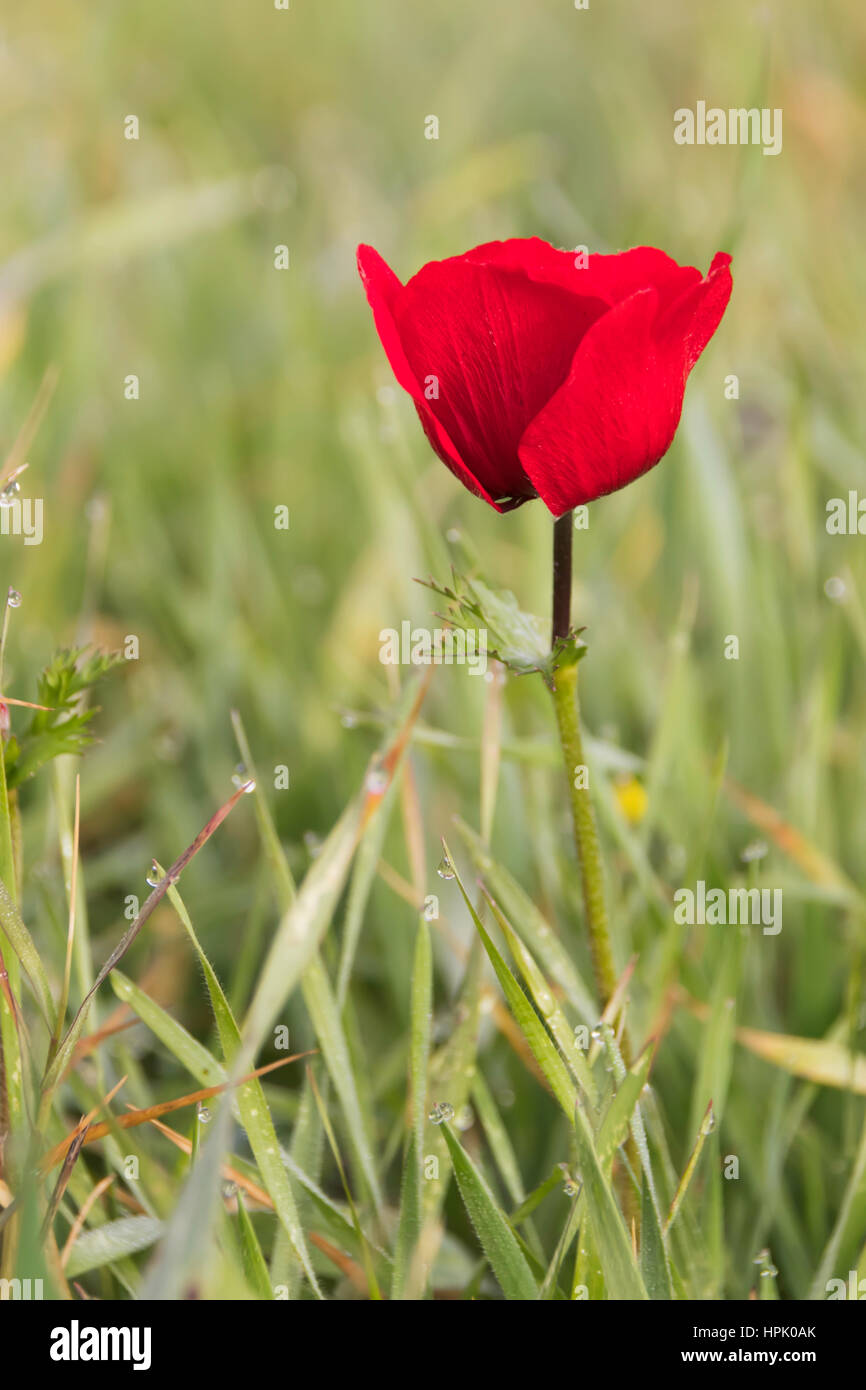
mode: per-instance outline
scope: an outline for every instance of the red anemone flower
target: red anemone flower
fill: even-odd
[[[706,276],[647,246],[608,256],[558,250],[536,237],[487,243],[454,258],[428,263],[403,286],[373,247],[359,246],[358,265],[380,338],[398,382],[412,396],[428,440],[440,458],[471,492],[503,512],[539,495],[554,516],[623,487],[655,465],[667,453],[679,422],[687,376],[720,323],[731,292],[730,255],[717,253]]]

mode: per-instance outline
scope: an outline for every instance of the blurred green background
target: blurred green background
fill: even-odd
[[[666,884],[754,880],[786,889],[783,933],[749,939],[736,1016],[752,1026],[819,1037],[840,1019],[860,1045],[863,922],[765,835],[767,854],[746,870],[740,856],[761,834],[716,782],[724,748],[729,773],[856,879],[866,855],[864,540],[826,535],[826,499],[866,489],[864,285],[866,14],[858,5],[600,3],[581,13],[566,1],[292,0],[291,10],[214,0],[162,6],[38,2],[6,13],[0,38],[0,112],[5,133],[0,231],[0,431],[9,454],[45,381],[56,384],[26,455],[23,493],[45,498],[44,544],[0,538],[0,579],[22,591],[7,645],[5,693],[33,699],[33,678],[58,643],[140,641],[140,657],[104,685],[97,746],[82,763],[83,870],[98,961],[116,940],[125,895],[141,894],[152,856],[169,863],[228,794],[237,757],[229,711],[240,710],[261,772],[286,764],[291,788],[268,795],[298,876],[357,784],[394,691],[378,658],[380,628],[427,620],[436,600],[412,578],[447,574],[469,546],[490,581],[509,584],[525,607],[548,613],[550,518],[540,502],[501,518],[466,493],[429,452],[409,401],[394,387],[353,265],[356,243],[372,242],[404,280],[425,261],[514,234],[607,251],[648,242],[705,271],[715,250],[732,252],[735,291],[723,324],[691,377],[682,429],[666,461],[632,488],[591,506],[589,531],[575,533],[575,613],[591,649],[582,669],[584,719],[603,748],[602,778],[633,766],[649,794],[645,816],[630,827],[610,797],[602,820],[621,966],[636,949],[649,973],[666,936],[639,880],[641,863]],[[577,886],[544,690],[512,678],[504,694],[505,756],[492,840],[498,856],[553,918],[583,965]],[[184,891],[207,951],[241,1005],[275,918],[252,817],[243,806],[190,868]],[[417,743],[411,757],[424,813],[426,873],[458,938],[469,926],[434,872],[454,811],[478,826],[478,738],[489,687],[459,669],[435,671],[422,723],[464,741],[452,747]],[[861,1119],[859,1102],[824,1091],[789,1156],[774,1249],[786,1293],[803,1292],[834,1215]],[[397,1116],[415,911],[381,883],[366,921],[352,992],[381,1114]],[[786,1079],[737,1050],[724,1142],[749,1168],[731,1201],[732,1290],[743,1289],[756,1213],[775,1174],[767,1116],[784,1103]],[[62,888],[49,786],[24,788],[25,904],[50,959],[62,963]],[[488,1062],[529,1185],[559,1152],[549,1102],[495,1037]],[[676,146],[672,112],[696,104],[783,108],[784,149]],[[171,912],[164,909],[124,967],[133,976],[169,960],[160,996],[196,1034],[209,1031],[207,1003]],[[689,1151],[698,1024],[678,1012],[657,1065],[678,1159]],[[697,928],[689,939],[688,989],[710,988],[723,946]],[[396,874],[412,877],[397,817],[384,856]],[[444,938],[436,942],[442,982],[460,974]],[[291,1004],[294,1035],[311,1041],[300,1003]],[[289,247],[290,269],[274,269],[275,246]],[[124,398],[127,375],[140,377],[140,400]],[[273,527],[278,505],[290,508],[289,531]],[[439,117],[439,140],[424,139],[427,115]],[[739,661],[723,657],[729,634],[739,637]],[[138,116],[139,140],[123,138],[127,116]],[[724,398],[728,375],[739,377],[739,400]],[[637,1035],[654,1022],[647,1002]]]

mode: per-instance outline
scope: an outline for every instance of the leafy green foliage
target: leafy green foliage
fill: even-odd
[[[95,741],[88,726],[98,711],[97,707],[84,707],[84,697],[123,659],[121,654],[88,653],[86,648],[60,649],[39,677],[34,703],[46,707],[33,711],[28,727],[20,738],[11,735],[5,746],[6,783],[9,789],[19,787],[49,761],[62,755],[79,754]]]

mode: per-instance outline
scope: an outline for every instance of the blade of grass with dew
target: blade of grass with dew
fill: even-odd
[[[291,1176],[307,1195],[318,1213],[318,1219],[323,1221],[331,1237],[360,1261],[363,1257],[362,1241],[350,1218],[335,1200],[329,1197],[289,1153],[283,1151],[282,1156]],[[365,1235],[366,1243],[375,1257],[376,1264],[383,1270],[383,1277],[390,1278],[393,1265],[390,1255],[379,1245]]]
[[[704,1187],[701,1199],[701,1206],[699,1222],[704,1241],[706,1277],[702,1296],[708,1300],[718,1301],[723,1298],[726,1260],[724,1220],[724,1197],[719,1132],[717,1127],[709,1137]]]
[[[358,847],[348,889],[336,990],[338,1003],[341,1009],[345,1002],[363,922],[398,792],[396,777],[385,795],[377,817],[367,828]]]
[[[509,1135],[492,1093],[481,1071],[477,1071],[472,1086],[471,1096],[499,1175],[511,1201],[520,1209],[525,1197],[525,1191],[518,1160]],[[527,1215],[526,1243],[535,1258],[540,1261],[543,1255],[543,1247],[532,1222]]]
[[[622,1109],[628,1109],[631,1144],[627,1140],[624,1155],[626,1165],[639,1161],[655,1209],[657,1222],[661,1225],[662,1215],[658,1197],[645,1125],[640,1105],[640,1096],[646,1083],[656,1050],[656,1040],[651,1040],[631,1068],[627,1070],[619,1043],[609,1022],[603,1020],[600,1026],[604,1045],[610,1059],[618,1089],[614,1100],[622,1103]],[[636,1185],[639,1177],[634,1172],[633,1180]],[[611,1105],[615,1117],[618,1111]]]
[[[351,1056],[337,1004],[321,955],[316,950],[301,978],[301,991],[322,1053],[343,1111],[348,1136],[357,1165],[377,1213],[381,1213],[382,1197],[370,1140],[356,1085]],[[282,915],[288,913],[297,897],[295,884],[258,777],[240,717],[235,712],[233,719],[237,741],[246,767],[253,781],[257,819],[268,863],[274,878],[278,906]],[[368,836],[375,836],[384,816],[381,807],[379,813],[368,825],[361,838],[361,849]],[[199,954],[204,957],[187,917],[184,923]],[[385,795],[385,802],[393,791],[396,779],[392,779]],[[229,1005],[220,989],[225,1013]],[[216,980],[211,969],[208,978],[209,989],[211,976]]]
[[[593,1107],[597,1104],[597,1089],[585,1056],[575,1041],[574,1031],[559,1006],[554,995],[537,964],[493,898],[485,894],[489,906],[530,991],[533,999],[547,1026],[579,1085]]]
[[[393,737],[389,737],[383,750],[370,761],[362,789],[349,803],[321,847],[296,896],[279,923],[243,1025],[238,1065],[245,1069],[248,1059],[256,1055],[273,1021],[305,971],[327,931],[350,869],[360,836],[378,810],[396,772],[424,698],[433,668],[429,667],[426,680],[407,688],[404,699],[413,701]],[[375,771],[378,779],[374,788],[371,774]],[[384,785],[378,785],[384,775]]]
[[[20,1007],[20,969],[18,951],[20,946],[30,944],[29,935],[18,932],[18,946],[9,933],[8,924],[17,928],[17,913],[1,912],[0,917],[0,948],[3,954],[6,976],[0,998],[0,1045],[2,1097],[5,1124],[12,1133],[23,1130],[28,1106],[25,1091],[26,1065],[22,1050]],[[9,790],[7,786],[5,749],[0,749],[0,885],[11,903],[18,897],[18,876],[16,869]],[[4,606],[2,634],[0,638],[0,680],[10,611],[9,596]],[[6,1274],[6,1265],[14,1240],[4,1242],[2,1272]]]
[[[355,1080],[351,1058],[335,997],[321,957],[317,953],[310,962],[301,979],[301,990],[321,1052],[326,1064],[344,1116],[346,1131],[362,1180],[377,1213],[381,1212],[382,1196],[371,1145],[366,1129]]]
[[[828,1281],[834,1276],[839,1252],[849,1245],[852,1239],[862,1240],[863,1209],[866,1202],[866,1123],[864,1123],[860,1142],[835,1223],[818,1265],[808,1295],[810,1300],[826,1299]],[[840,1271],[846,1276],[848,1271]]]
[[[698,1062],[693,1087],[688,1131],[695,1132],[710,1100],[717,1116],[723,1112],[733,1064],[735,1011],[744,954],[743,934],[735,932],[724,936],[721,952],[721,960],[716,963],[708,1016],[698,1052]]]
[[[47,976],[41,957],[5,884],[0,880],[0,924],[27,977],[45,1023],[50,1030],[56,1021],[56,1010]]]
[[[227,1073],[210,1051],[200,1043],[173,1017],[119,970],[115,969],[108,979],[117,998],[128,1005],[187,1071],[204,1087],[224,1082],[227,1078]]]
[[[239,1117],[246,1132],[263,1181],[274,1203],[278,1217],[311,1284],[315,1285],[311,1262],[290,1181],[280,1154],[276,1130],[261,1082],[254,1078],[238,1087],[236,1098]],[[233,1065],[241,1044],[240,1031],[212,965],[201,946],[182,898],[176,887],[171,887],[169,897],[196,952],[203,971],[223,1053],[229,1067]]]
[[[184,1182],[176,1205],[162,1232],[159,1246],[142,1279],[140,1297],[144,1300],[172,1301],[198,1297],[204,1283],[206,1263],[213,1257],[216,1219],[221,1210],[220,1186],[224,1159],[229,1147],[232,1124],[231,1105],[225,1102],[218,1108],[216,1120],[211,1123],[210,1132]]]
[[[472,1088],[472,1099],[501,1178],[511,1201],[519,1206],[524,1202],[526,1194],[517,1158],[505,1125],[497,1107],[492,1093],[482,1073],[478,1071],[475,1076]]]
[[[316,1184],[321,1175],[324,1156],[324,1135],[311,1086],[305,1074],[301,1098],[295,1120],[289,1153],[280,1148],[280,1157],[285,1166],[296,1165],[304,1175],[304,1179]],[[290,1245],[285,1229],[282,1225],[275,1241],[271,1262],[272,1284],[285,1283],[288,1300],[296,1297],[302,1275],[301,1267],[295,1259],[289,1261]],[[303,1182],[295,1195],[299,1222],[303,1230],[307,1228],[310,1204]],[[328,1079],[325,1075],[320,1089],[324,1103],[328,1104]],[[276,1277],[286,1267],[285,1277]]]
[[[445,1043],[431,1056],[428,1071],[430,1102],[448,1102],[458,1114],[467,1101],[476,1071],[476,1059],[481,1008],[483,949],[477,934],[472,940],[462,983],[454,1010],[456,1025]],[[428,1157],[436,1160],[436,1172],[441,1175],[425,1180],[423,1192],[424,1230],[431,1229],[439,1217],[450,1179],[451,1166],[444,1162],[447,1150],[441,1127],[434,1125],[427,1139]]]
[[[646,1128],[648,1145],[655,1160],[653,1170],[661,1212],[669,1211],[679,1184],[679,1176],[671,1156],[659,1103],[652,1087],[648,1085],[642,1099],[642,1113]],[[687,1204],[682,1208],[669,1240],[665,1232],[670,1263],[671,1275],[677,1297],[687,1297],[681,1292],[682,1282],[678,1270],[686,1272],[700,1267],[703,1260],[703,1239],[691,1207]],[[661,1228],[665,1231],[665,1219],[660,1218]]]
[[[664,1235],[657,1216],[656,1205],[651,1196],[645,1174],[641,1190],[641,1221],[640,1270],[650,1300],[671,1300],[674,1296]]]
[[[147,1216],[128,1216],[81,1233],[72,1249],[65,1270],[68,1279],[74,1279],[91,1270],[105,1266],[151,1246],[159,1239],[164,1230],[164,1223]]]
[[[518,1242],[504,1214],[497,1204],[484,1177],[452,1134],[448,1125],[443,1123],[442,1131],[449,1153],[458,1187],[469,1217],[493,1272],[507,1300],[512,1301],[533,1301],[537,1299],[539,1290]]]
[[[314,1096],[318,1106],[320,1117],[339,1175],[350,1211],[353,1225],[362,1251],[364,1271],[367,1283],[367,1291],[371,1301],[381,1301],[382,1296],[375,1271],[371,1250],[362,1228],[332,1124],[319,1094],[311,1067],[308,1072]]]
[[[648,1295],[636,1263],[629,1236],[610,1183],[602,1168],[589,1124],[582,1106],[578,1105],[575,1111],[575,1135],[578,1163],[590,1226],[603,1272],[609,1299],[644,1300]]]
[[[272,1300],[274,1296],[267,1267],[257,1235],[240,1193],[237,1193],[237,1230],[241,1252],[243,1272],[252,1291],[263,1301]]]
[[[52,1103],[54,1091],[72,1057],[86,1020],[90,1004],[101,984],[119,963],[156,907],[190,862],[234,808],[248,788],[241,787],[214,813],[204,827],[154,888],[134,920],[101,968],[66,1032],[43,1079],[38,1124],[43,1124]]]
[[[621,1079],[599,1126],[596,1138],[596,1146],[600,1163],[608,1174],[616,1152],[625,1140],[631,1125],[653,1062],[654,1048],[652,1044],[647,1044],[631,1067]]]
[[[400,1210],[395,1244],[391,1299],[398,1300],[410,1296],[418,1297],[424,1289],[408,1290],[413,1255],[420,1239],[423,1221],[422,1185],[423,1179],[423,1146],[427,1091],[427,1071],[429,1062],[433,993],[432,954],[429,928],[423,915],[418,924],[412,981],[409,1062],[409,1121],[403,1168]]]
[[[562,988],[566,997],[584,1021],[594,1025],[599,1010],[591,992],[583,982],[565,948],[536,906],[506,868],[493,859],[480,838],[460,817],[454,817],[454,823],[469,852],[475,867],[519,935],[526,943],[548,978]]]
[[[700,1126],[697,1139],[675,1193],[665,1225],[665,1235],[669,1233],[674,1225],[686,1194],[696,1171],[705,1142],[712,1129],[714,1122],[712,1101],[711,1100]]]
[[[570,1121],[573,1114],[577,1096],[566,1067],[546,1028],[485,930],[465,889],[446,845],[445,851],[465,904],[499,981],[508,1004],[536,1060],[541,1068],[554,1096]]]
[[[514,1229],[523,1224],[550,1194],[562,1185],[563,1177],[561,1170],[557,1166],[549,1176],[545,1179],[522,1201],[508,1219]]]
[[[543,1274],[539,1295],[540,1300],[547,1301],[565,1297],[559,1282],[560,1271],[573,1241],[577,1235],[584,1212],[584,1203],[582,1194],[572,1201],[552,1258]]]

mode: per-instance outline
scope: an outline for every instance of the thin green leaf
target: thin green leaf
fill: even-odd
[[[536,1301],[539,1291],[516,1237],[503,1213],[497,1204],[484,1177],[472,1162],[446,1124],[442,1126],[443,1136],[449,1152],[460,1193],[470,1219],[496,1278],[507,1300],[512,1301]]]

